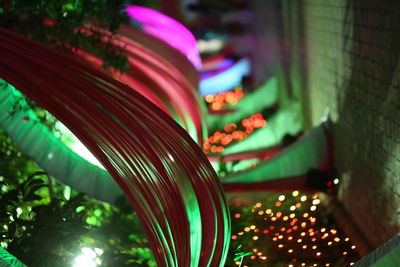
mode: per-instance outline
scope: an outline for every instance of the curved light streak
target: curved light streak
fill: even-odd
[[[280,152],[264,163],[260,163],[257,167],[253,168],[227,176],[222,179],[224,183],[256,183],[282,179],[295,176],[304,175],[310,168],[318,168],[326,164],[329,159],[328,154],[328,149],[327,138],[323,123],[302,137],[295,143]]]
[[[15,142],[24,153],[34,159],[36,163],[57,179],[77,190],[83,192],[97,199],[107,202],[112,203],[123,194],[111,177],[106,171],[91,164],[72,151],[62,142],[56,138],[44,125],[37,123],[38,119],[32,111],[21,110],[19,113],[11,108],[17,104],[24,106],[28,106],[22,97],[21,93],[9,85],[6,88],[4,85],[0,91],[0,127],[6,130],[8,134]],[[259,130],[252,135],[247,139],[235,145],[225,148],[232,152],[228,154],[223,153],[225,161],[230,161],[247,158],[270,156],[277,153],[269,151],[269,146],[279,144],[284,134],[292,131],[290,127],[298,126],[298,123],[287,123],[294,119],[292,116],[295,110],[287,109],[281,110],[269,120],[269,126]],[[269,93],[273,93],[276,88],[275,79],[271,79],[264,85],[268,85],[255,92],[243,101],[247,102],[253,100],[253,94],[259,98],[265,94]],[[222,155],[208,156],[209,160],[215,160]],[[32,146],[34,140],[41,144],[40,146]],[[57,169],[54,163],[56,159],[60,158]],[[79,179],[81,176],[88,177],[84,180]],[[249,149],[258,149],[249,153]],[[14,112],[13,116],[9,116],[11,111]],[[27,116],[29,120],[22,120]],[[255,102],[252,106],[258,106]],[[225,116],[219,116],[222,120]],[[47,157],[52,154],[52,158]],[[243,165],[247,166],[243,160]]]
[[[189,30],[177,21],[155,10],[140,6],[129,5],[125,10],[129,17],[139,22],[143,31],[164,41],[185,55],[195,67],[196,69],[201,70],[201,61],[195,38]]]
[[[99,160],[124,191],[141,221],[159,266],[224,266],[230,236],[228,211],[218,179],[205,156],[184,130],[180,127],[167,115],[143,97],[128,87],[91,68],[85,64],[5,30],[0,29],[0,77],[15,85],[27,95],[54,115],[72,131]]]
[[[130,67],[127,72],[122,74],[111,70],[113,77],[133,88],[159,107],[165,112],[169,114],[185,128],[189,132],[192,137],[200,143],[206,130],[203,127],[202,116],[205,111],[204,103],[201,102],[194,87],[182,72],[163,57],[154,51],[146,47],[137,41],[147,34],[137,34],[127,37],[120,34],[113,36],[112,43],[116,46],[121,47],[124,51],[129,61]],[[90,62],[97,68],[101,69],[103,61],[83,51],[76,52]],[[101,29],[96,29],[96,31],[103,34],[105,40],[111,39],[111,33]],[[91,32],[92,27],[82,27],[80,31]],[[134,32],[130,31],[131,35]]]
[[[241,83],[243,77],[249,75],[250,71],[250,62],[248,58],[243,58],[231,67],[223,72],[209,78],[201,80],[199,88],[200,94],[203,95],[215,94],[231,90],[233,88]]]
[[[111,203],[122,196],[122,192],[109,174],[103,169],[98,168],[79,156],[58,139],[44,126],[30,109],[22,109],[18,107],[28,107],[21,94],[10,85],[3,82],[0,88],[0,125],[14,141],[25,155],[30,157],[49,174],[75,189],[98,199]],[[226,155],[222,157],[225,162],[240,160],[240,163],[235,165],[235,171],[239,171],[254,163],[259,163],[260,159],[267,157],[270,158],[268,162],[248,171],[237,173],[242,178],[230,179],[233,175],[223,179],[223,188],[241,188],[246,192],[248,185],[252,188],[268,188],[274,185],[257,186],[253,185],[260,183],[260,185],[270,181],[275,181],[289,177],[304,174],[309,168],[320,167],[327,158],[326,144],[322,126],[308,133],[294,145],[283,151],[280,147],[275,147]],[[282,165],[282,158],[286,159],[287,166],[283,165],[280,169],[281,173],[271,172],[270,169]],[[221,160],[220,156],[209,156],[208,160],[217,161]],[[287,168],[293,162],[296,168]],[[172,156],[168,155],[169,159],[174,160]],[[81,177],[88,177],[82,181]],[[218,165],[214,166],[218,170]],[[254,180],[254,176],[259,178]],[[271,165],[270,161],[275,162]],[[305,154],[313,155],[311,157]]]
[[[203,60],[203,63],[201,71],[209,71],[214,69],[226,58],[233,55],[234,53],[234,47],[230,45],[228,45],[221,51],[217,54]]]
[[[200,78],[203,79],[209,78],[214,76],[226,70],[234,65],[234,60],[230,58],[226,58],[218,64],[215,68],[209,71],[204,71],[200,73]]]
[[[199,83],[199,76],[198,72],[194,67],[192,63],[188,60],[186,56],[165,42],[153,36],[135,28],[128,25],[123,25],[118,29],[117,33],[138,43],[152,51],[156,53],[170,63],[173,67],[178,69],[186,78],[190,83],[197,93]]]

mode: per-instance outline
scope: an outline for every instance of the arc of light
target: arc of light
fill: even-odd
[[[110,78],[106,75],[64,55],[22,37],[1,29],[0,42],[0,76],[18,87],[32,99],[55,115],[61,121],[79,138],[107,169],[126,194],[142,223],[159,266],[223,266],[229,241],[229,218],[227,208],[219,182],[209,163],[199,148],[179,126],[159,109],[128,87]]]
[[[241,83],[242,78],[250,73],[250,64],[249,59],[243,58],[231,67],[223,72],[219,73],[219,74],[206,79],[201,80],[199,90],[201,95],[215,94],[231,90],[233,88]]]
[[[131,66],[126,73],[122,74],[115,71],[111,71],[114,77],[138,91],[166,112],[176,115],[173,117],[182,123],[182,126],[186,128],[194,139],[201,143],[204,133],[206,125],[202,121],[202,115],[204,111],[199,98],[195,89],[180,71],[158,54],[145,47],[137,41],[121,35],[114,35],[112,41],[113,45],[123,48]],[[88,60],[95,66],[100,69],[102,65],[101,60],[83,51],[78,51],[77,53]],[[102,29],[96,29],[96,32],[103,34],[104,41],[108,41],[111,37],[111,33]],[[89,33],[93,27],[83,27],[79,30]],[[138,38],[144,34],[136,36]]]
[[[16,108],[16,106],[23,107],[28,106],[22,97],[21,93],[3,81],[0,87],[0,125],[15,142],[25,155],[30,157],[50,175],[78,190],[98,199],[111,203],[124,194],[107,172],[81,158],[67,147],[49,131],[47,127],[40,123],[38,118],[30,109]],[[255,158],[272,157],[279,155],[280,160],[272,164],[268,163],[262,164],[252,170],[240,173],[242,178],[229,181],[224,178],[223,185],[230,190],[241,188],[245,191],[250,186],[259,190],[271,187],[273,185],[259,186],[263,184],[293,176],[303,175],[306,170],[315,167],[321,167],[327,156],[325,139],[321,126],[310,132],[295,145],[284,151],[280,148],[267,149],[227,155],[222,159],[226,162],[240,160],[240,166],[236,164],[234,169],[238,170],[253,163]],[[271,168],[281,165],[280,174],[275,171],[273,175],[269,175]],[[289,162],[296,167],[294,173],[289,171]],[[303,154],[317,155],[317,157],[310,157],[300,156],[299,150]],[[209,160],[213,161],[220,160],[217,156],[208,156]],[[282,165],[282,158],[286,160],[288,166]],[[257,173],[258,179],[253,181],[254,173]],[[88,177],[84,180],[79,178]],[[276,161],[273,157],[271,161]]]
[[[202,79],[204,79],[212,77],[224,71],[225,71],[234,65],[234,60],[230,58],[227,58],[222,61],[213,69],[209,71],[205,71],[201,72],[200,77]]]
[[[63,143],[59,140],[43,125],[34,121],[40,121],[32,111],[25,111],[15,112],[13,116],[8,115],[16,103],[25,106],[22,95],[11,86],[6,86],[0,92],[0,125],[16,143],[24,153],[34,159],[36,163],[57,179],[77,190],[85,193],[97,199],[112,203],[123,194],[106,171],[93,165],[73,152]],[[236,145],[240,145],[238,151],[245,151],[238,154],[230,154],[224,155],[226,161],[247,158],[253,158],[257,155],[262,156],[271,155],[270,151],[265,151],[269,145],[277,144],[281,141],[281,137],[291,129],[284,126],[293,126],[293,123],[287,123],[291,117],[289,115],[293,114],[293,110],[283,109],[273,116],[269,123],[273,126],[262,129],[262,135],[254,137],[253,135]],[[265,85],[247,98],[241,101],[251,101],[253,98],[253,94],[258,98],[262,96],[270,96],[276,89],[276,79],[272,79],[263,84]],[[240,148],[250,148],[253,143],[259,145],[265,143],[265,149],[259,149],[253,153],[249,153]],[[221,156],[209,156],[210,161]],[[31,119],[28,121],[23,121],[26,116]],[[40,146],[33,145],[35,139]],[[88,177],[81,181],[80,177]],[[255,102],[252,106],[258,106]],[[218,116],[223,119],[226,116]],[[145,83],[140,86],[146,86]],[[226,149],[232,149],[231,146]]]
[[[24,107],[29,107],[25,101],[21,93],[12,86],[3,80],[0,80],[0,128],[4,129],[17,145],[21,151],[32,159],[51,176],[77,190],[97,199],[110,203],[112,203],[124,194],[106,171],[92,164],[77,154],[68,147],[60,140],[43,124],[32,110]],[[276,150],[261,150],[224,156],[224,161],[231,161],[258,158],[262,158],[266,156],[272,156],[280,152],[280,149]],[[212,161],[216,161],[220,158],[216,156],[209,156],[208,159]],[[81,177],[87,177],[82,180]]]
[[[157,11],[141,6],[129,5],[125,10],[129,17],[139,22],[143,31],[164,41],[185,55],[198,71],[201,69],[201,61],[195,38],[189,30],[180,23],[173,19]]]
[[[260,163],[257,167],[253,168],[227,176],[222,179],[224,183],[257,183],[280,179],[288,177],[303,175],[311,168],[318,168],[324,165],[329,160],[327,138],[323,124],[322,124],[310,131],[298,141],[280,152],[264,163]]]
[[[199,75],[198,71],[194,68],[193,64],[180,52],[171,46],[167,43],[155,37],[144,32],[127,25],[123,25],[117,30],[118,34],[135,41],[150,50],[154,52],[171,64],[173,68],[177,68],[180,73],[184,75],[196,92],[198,88],[199,84]]]

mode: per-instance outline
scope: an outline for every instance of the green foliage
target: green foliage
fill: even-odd
[[[121,0],[7,0],[2,3],[0,14],[0,26],[57,49],[71,54],[74,49],[81,49],[90,52],[104,60],[104,68],[113,67],[123,72],[128,68],[128,60],[123,54],[122,50],[111,45],[110,41],[105,43],[101,41],[101,35],[98,31],[94,29],[92,34],[87,34],[78,30],[78,27],[83,25],[88,22],[101,28],[114,32],[123,23],[129,21],[122,10],[127,1]]]
[[[13,143],[4,133],[0,130],[0,245],[5,248],[20,260],[29,266],[71,266],[84,248],[101,249],[102,253],[99,258],[105,266],[155,266],[155,262],[140,224],[125,198],[119,200],[114,207],[90,198],[71,189],[67,186],[58,183],[44,173],[20,153]]]
[[[25,157],[22,154],[17,148],[10,138],[6,135],[4,131],[0,129],[0,180],[4,180],[6,179],[8,183],[12,184],[17,183],[23,179],[20,177],[26,177],[33,173],[41,170]]]

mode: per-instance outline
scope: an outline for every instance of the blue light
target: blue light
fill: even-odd
[[[250,64],[249,59],[245,58],[240,60],[230,68],[225,71],[221,72],[221,73],[206,79],[200,81],[200,95],[206,95],[215,94],[231,90],[235,87],[240,84],[243,77],[248,75],[250,71]]]

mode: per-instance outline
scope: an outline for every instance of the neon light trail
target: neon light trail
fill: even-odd
[[[205,95],[210,95],[228,91],[241,84],[242,78],[249,74],[250,70],[250,62],[247,58],[243,58],[234,64],[233,66],[218,74],[205,79],[202,79],[200,83],[200,94]]]
[[[160,266],[224,266],[230,234],[230,224],[227,207],[216,175],[201,151],[188,135],[165,114],[144,98],[126,86],[76,60],[1,29],[0,54],[1,61],[0,75],[8,82],[13,84],[57,117],[74,132],[100,161],[124,191],[141,221],[154,253],[155,259]]]
[[[83,222],[82,226],[97,226],[89,212],[102,215],[100,209],[80,214],[88,206],[81,203],[83,198],[93,197],[95,205],[126,211],[119,201],[127,199],[132,209],[127,217],[137,213],[137,222],[129,223],[108,218],[112,227],[123,229],[122,235],[127,239],[106,236],[102,246],[98,246],[97,233],[89,238],[79,235],[79,253],[70,261],[75,267],[105,265],[100,256],[110,257],[108,245],[118,247],[112,256],[132,265],[131,255],[119,257],[128,251],[143,248],[148,252],[143,262],[164,267],[281,266],[323,266],[352,265],[363,253],[357,239],[346,235],[324,208],[335,203],[340,179],[333,158],[332,125],[328,114],[319,125],[303,106],[305,96],[299,76],[303,69],[301,55],[295,55],[290,49],[304,51],[296,37],[296,26],[286,22],[280,25],[282,43],[273,41],[274,25],[268,25],[271,36],[258,36],[262,31],[247,32],[246,14],[251,13],[246,3],[183,3],[200,14],[194,22],[183,21],[176,1],[161,1],[158,10],[168,10],[176,20],[150,8],[133,5],[120,6],[122,17],[112,16],[111,22],[103,23],[102,18],[88,18],[72,25],[72,32],[84,38],[98,37],[95,47],[76,44],[67,38],[56,42],[55,49],[65,46],[72,56],[63,54],[29,39],[7,29],[0,28],[0,123],[5,142],[0,146],[0,153],[13,151],[43,169],[25,179],[17,176],[18,186],[7,186],[8,179],[0,172],[0,198],[9,210],[11,201],[4,194],[14,194],[20,201],[12,211],[1,212],[12,223],[0,227],[0,260],[21,267],[30,256],[21,259],[15,252],[18,244],[13,236],[31,232],[13,226],[26,219],[18,216],[32,213],[33,221],[38,213],[23,206],[30,201],[34,203],[39,189],[47,189],[49,203],[55,202],[53,183],[64,189],[60,208],[73,198],[80,202],[71,209]],[[57,16],[49,14],[37,21],[44,23],[47,39],[64,21],[69,21],[82,6],[79,0],[62,6],[63,13]],[[53,114],[55,125],[66,128],[67,133],[86,149],[85,153],[64,143],[35,113],[38,108],[42,114]],[[0,13],[11,20],[25,16],[9,16],[15,1],[7,1],[0,9]],[[108,60],[114,50],[122,53],[123,69]],[[34,190],[22,191],[35,175],[43,175]],[[284,8],[281,17],[290,17],[293,8]],[[131,246],[128,240],[136,240],[144,246]],[[106,56],[96,50],[106,47]],[[129,25],[119,25],[124,18]],[[124,242],[129,250],[119,247]],[[40,107],[29,105],[32,100]],[[90,155],[97,163],[87,160]],[[64,184],[56,184],[53,177]],[[56,216],[64,222],[64,216]]]
[[[197,69],[201,69],[201,61],[197,47],[196,41],[194,37],[188,29],[178,22],[169,17],[168,17],[163,14],[151,9],[139,6],[130,5],[125,10],[128,15],[133,19],[138,21],[142,30],[149,34],[154,36],[164,41],[184,54],[192,63]]]
[[[202,120],[202,108],[196,93],[196,89],[187,78],[180,70],[174,66],[159,54],[155,51],[143,46],[138,40],[147,34],[135,32],[133,28],[128,32],[131,38],[121,35],[116,35],[113,39],[112,44],[124,50],[129,61],[129,68],[125,74],[110,70],[114,78],[126,84],[140,93],[168,114],[170,114],[180,125],[186,129],[195,140],[201,142],[203,137]],[[99,70],[103,64],[101,60],[84,51],[77,51],[77,54],[89,62]],[[103,30],[96,29],[102,33],[105,39],[110,38],[111,33]],[[84,27],[80,30],[87,31],[90,35],[92,28]],[[137,39],[130,39],[135,36]]]
[[[235,62],[233,59],[227,58],[220,62],[217,67],[209,71],[202,71],[200,74],[200,78],[202,79],[206,79],[214,76],[224,71],[233,66]]]

